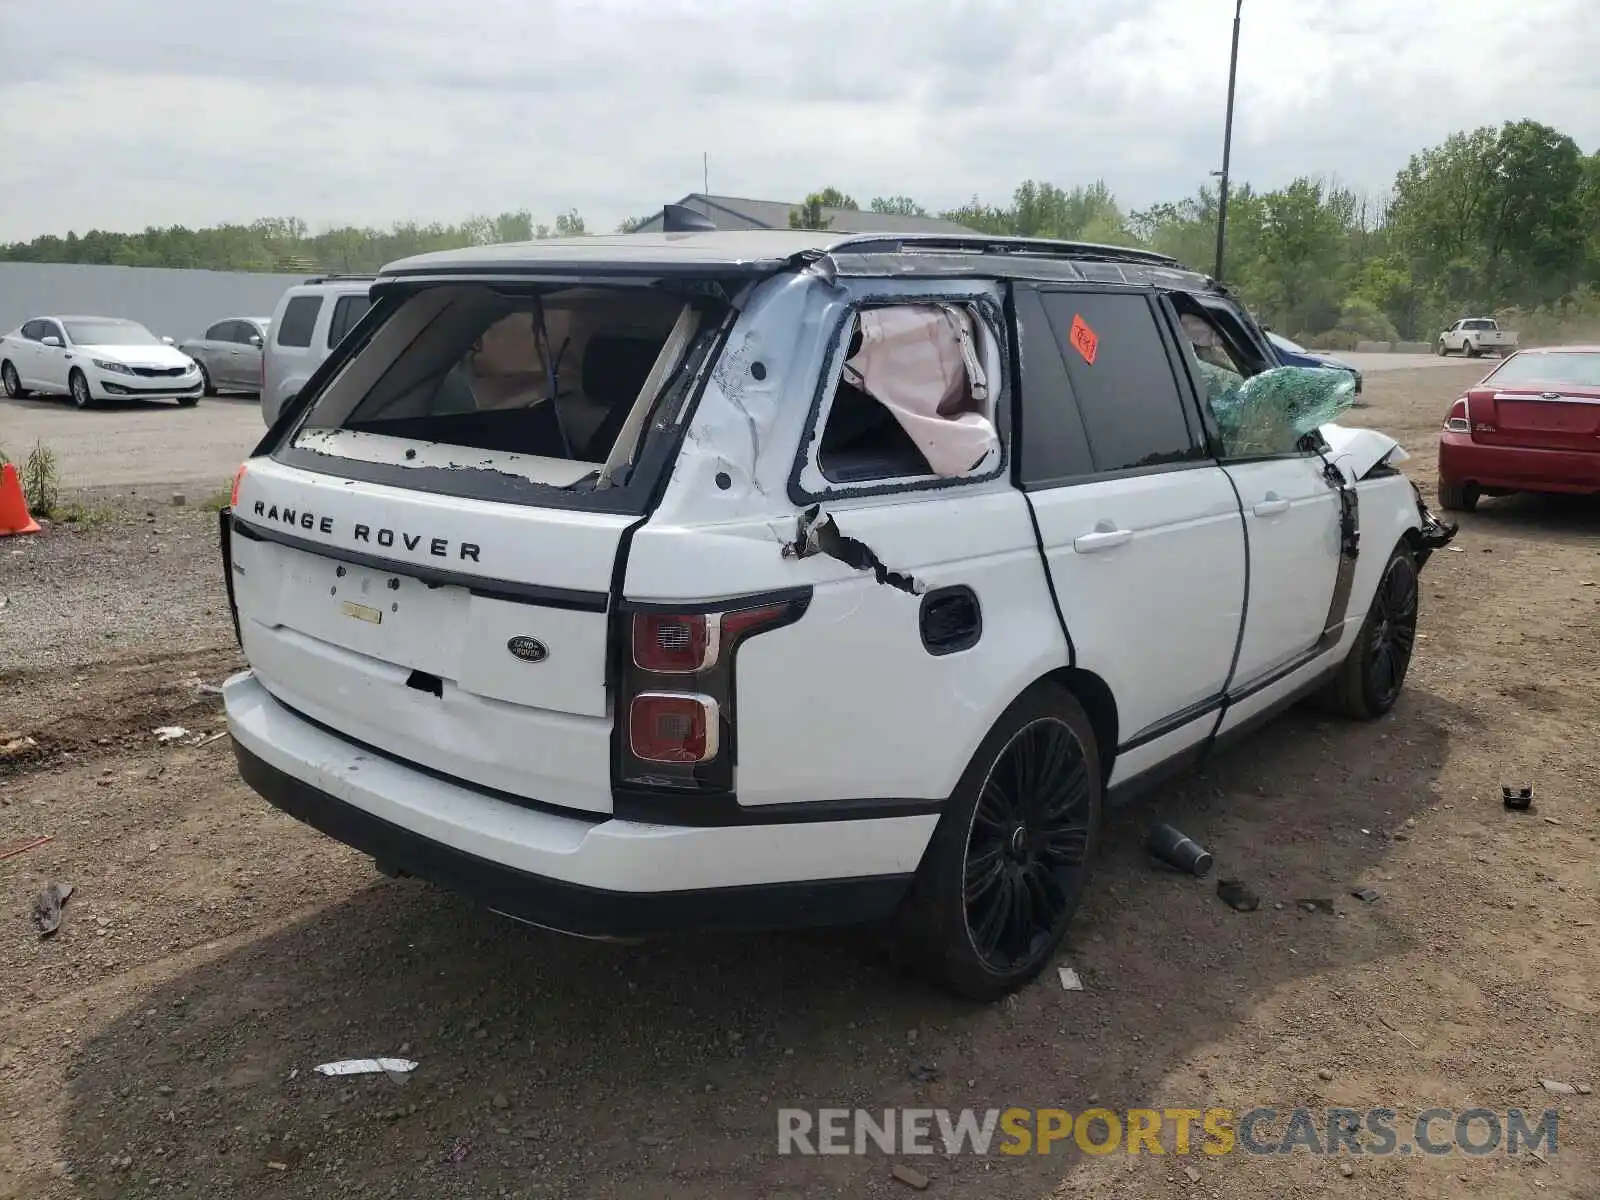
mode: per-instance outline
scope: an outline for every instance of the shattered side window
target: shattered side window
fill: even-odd
[[[1002,453],[994,416],[999,368],[998,350],[989,327],[966,306],[953,304],[904,304],[863,309],[853,318],[845,363],[828,406],[814,456],[816,468],[827,483],[842,484],[936,477],[955,478],[984,474],[996,466]]]
[[[1285,366],[1269,369],[1244,381],[1239,387],[1211,402],[1226,458],[1272,456],[1299,452],[1301,438],[1335,419],[1355,402],[1355,379],[1349,372],[1331,368]]]
[[[1226,460],[1300,453],[1300,439],[1352,406],[1355,397],[1354,376],[1343,370],[1279,365],[1251,375],[1247,366],[1241,362],[1214,324],[1196,313],[1184,311],[1179,320],[1222,443],[1222,457]]]
[[[1250,373],[1232,352],[1218,329],[1209,321],[1195,313],[1184,313],[1180,319],[1183,332],[1198,363],[1200,377],[1206,390],[1208,402],[1236,390]]]

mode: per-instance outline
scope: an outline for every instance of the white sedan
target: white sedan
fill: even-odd
[[[84,316],[36,317],[0,338],[0,380],[8,397],[21,399],[33,392],[68,395],[80,410],[104,399],[171,399],[186,407],[198,403],[204,385],[199,365],[172,345],[171,340],[158,338],[138,322],[117,318]]]

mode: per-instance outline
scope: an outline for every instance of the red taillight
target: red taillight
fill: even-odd
[[[1461,433],[1470,433],[1471,429],[1468,407],[1468,400],[1465,396],[1456,400],[1449,411],[1444,426],[1445,431]]]
[[[719,741],[719,706],[713,698],[700,694],[644,692],[632,698],[629,711],[629,748],[634,757],[644,762],[668,764],[695,764],[716,758]]]
[[[634,611],[626,617],[618,706],[619,783],[707,791],[729,790],[733,786],[733,667],[735,651],[745,638],[792,622],[804,612],[809,593],[792,598],[711,612]]]
[[[721,637],[731,642],[746,634],[776,623],[789,615],[793,607],[789,602],[728,612],[720,615]]]
[[[715,664],[718,654],[718,624],[716,615],[635,613],[632,623],[633,663],[640,669],[659,674],[685,674],[697,672]]]
[[[691,614],[636,613],[632,620],[631,638],[633,663],[639,669],[653,674],[676,675],[700,673],[716,667],[726,649],[743,636],[781,620],[790,613],[790,604],[782,603],[720,613]]]
[[[236,508],[238,504],[240,487],[247,471],[247,464],[241,464],[233,478],[230,495],[230,508]]]

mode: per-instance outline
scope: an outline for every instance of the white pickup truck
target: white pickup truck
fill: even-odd
[[[1453,352],[1459,352],[1470,358],[1477,357],[1485,351],[1494,351],[1502,358],[1517,350],[1519,334],[1501,329],[1493,318],[1466,318],[1457,321],[1439,336],[1436,345],[1436,353],[1441,357]]]

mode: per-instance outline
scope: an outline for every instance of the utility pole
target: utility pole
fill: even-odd
[[[1214,277],[1221,282],[1224,272],[1226,223],[1229,192],[1229,175],[1231,152],[1231,143],[1242,4],[1242,0],[1236,0],[1236,11],[1233,23],[1225,125],[1224,151],[1220,176],[1219,207]]]

